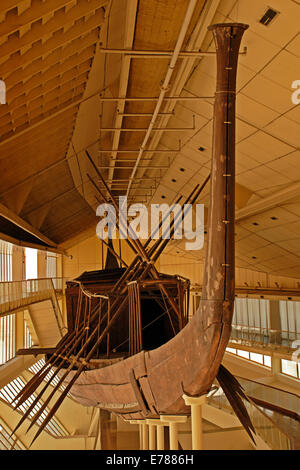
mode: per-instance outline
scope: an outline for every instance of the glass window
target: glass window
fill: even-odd
[[[238,350],[237,349],[237,354],[242,357],[248,359],[249,359],[249,353],[248,351]]]
[[[264,355],[264,365],[268,367],[271,367],[272,365],[271,360],[271,356]]]
[[[37,249],[27,248],[25,248],[25,255],[26,265],[25,263],[26,271],[26,279],[37,279],[38,275]]]
[[[12,249],[13,245],[9,243],[2,241],[0,241],[0,280],[1,282],[10,281],[12,280]]]
[[[23,389],[25,385],[25,381],[23,377],[19,376],[4,386],[0,391],[0,398],[11,405],[14,402],[17,395]],[[46,431],[51,434],[55,437],[60,437],[67,436],[68,432],[55,416],[53,416],[48,423],[45,428]],[[19,411],[24,414],[29,407],[33,402],[36,397],[33,393],[24,403],[19,406]],[[40,426],[48,415],[50,410],[47,406],[41,415],[37,419],[36,424]],[[41,408],[43,401],[38,401],[32,410],[29,415],[29,419]]]
[[[57,255],[52,253],[47,253],[47,257],[46,276],[49,278],[56,278],[57,276]]]
[[[258,363],[262,364],[264,363],[263,359],[263,355],[261,354],[251,352],[250,355],[250,360]]]
[[[11,430],[5,422],[0,418],[0,450],[25,450],[25,448],[22,443],[15,435],[11,436]]]
[[[33,344],[32,338],[26,321],[24,318],[24,347],[25,349],[30,348]]]
[[[283,374],[289,375],[297,378],[298,376],[298,370],[297,363],[292,361],[282,359],[281,362],[281,370]]]

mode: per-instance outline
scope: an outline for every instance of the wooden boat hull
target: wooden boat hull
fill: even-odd
[[[129,302],[121,296],[121,303],[113,302],[113,314],[110,318],[110,302],[107,312],[107,324],[86,354],[82,358],[82,353],[96,337],[97,328],[93,328],[85,343],[83,333],[90,330],[82,321],[78,337],[81,300],[78,307],[77,324],[57,348],[58,352],[49,358],[43,374],[48,372],[47,368],[60,363],[57,371],[67,387],[55,404],[45,422],[54,414],[68,392],[82,405],[103,408],[129,419],[140,419],[167,414],[188,414],[191,410],[184,404],[183,395],[196,396],[207,394],[217,376],[227,397],[246,430],[253,429],[245,407],[241,401],[243,394],[237,381],[220,365],[230,337],[234,302],[235,270],[234,240],[235,222],[235,101],[237,64],[241,39],[248,26],[240,23],[226,23],[211,26],[217,50],[217,84],[214,108],[214,128],[209,217],[208,224],[208,239],[201,301],[198,310],[189,323],[179,322],[181,326],[186,325],[173,338],[155,349],[140,352],[122,360],[115,358],[108,349],[108,361],[118,360],[114,363],[92,369],[99,356],[93,356],[99,344],[119,320]],[[115,285],[125,282],[123,290],[130,284],[140,281],[146,283],[148,274],[159,285],[170,305],[179,318],[182,313],[169,295],[145,250],[137,243],[137,249],[143,263],[137,267],[130,282],[122,277]],[[22,398],[26,398],[44,378],[41,373],[38,378],[28,385]],[[79,343],[80,349],[73,358],[70,354]],[[130,273],[135,261],[126,270]],[[92,319],[97,318],[98,313],[93,312]],[[70,364],[67,370],[59,368]],[[69,348],[69,358],[64,355]],[[42,406],[46,406],[51,394]],[[138,304],[132,301],[131,307]],[[41,428],[35,438],[40,434]]]
[[[209,390],[217,372],[230,336],[230,323],[232,312],[229,306],[219,302],[213,305],[201,305],[201,311],[208,313],[209,322],[204,322],[200,312],[196,314],[185,328],[166,344],[152,351],[143,351],[136,355],[107,367],[83,372],[72,387],[71,392],[73,397],[84,406],[97,406],[122,415],[128,419],[136,419],[163,414],[182,414],[190,412],[182,398],[183,393],[194,396],[206,394]],[[71,371],[66,381],[70,381],[76,371]]]
[[[217,51],[217,84],[214,111],[214,132],[211,179],[210,206],[208,228],[208,248],[206,258],[202,297],[198,310],[190,322],[172,339],[157,349],[141,353],[103,369],[83,371],[72,387],[71,392],[80,403],[91,406],[99,406],[124,415],[131,419],[144,418],[151,415],[188,413],[182,395],[200,396],[207,393],[217,375],[230,335],[234,301],[235,272],[234,255],[235,185],[235,99],[237,66],[240,43],[247,25],[236,23],[210,26],[213,33]],[[73,377],[73,371],[68,377],[68,382]]]

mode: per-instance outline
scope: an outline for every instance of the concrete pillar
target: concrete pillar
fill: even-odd
[[[281,343],[281,320],[280,315],[279,300],[269,300],[269,319],[270,339],[270,343],[272,343],[280,345]]]
[[[139,423],[139,449],[142,450],[143,446],[143,440],[142,429],[142,425],[143,424]]]
[[[187,420],[187,416],[179,415],[161,415],[160,418],[162,422],[169,426],[170,448],[170,450],[178,450],[178,424],[181,423],[185,423]]]
[[[145,421],[143,421],[142,426],[142,450],[148,450],[148,427]]]
[[[191,397],[184,394],[183,397],[186,405],[191,406],[191,416],[192,438],[192,450],[203,450],[203,441],[202,418],[202,406],[206,401],[206,396],[204,395],[197,397]]]
[[[142,425],[143,421],[141,420],[128,420],[129,424],[138,424],[139,428],[139,449],[142,450],[143,448],[143,430]]]
[[[13,246],[12,257],[12,280],[15,281],[19,281],[23,280],[24,270],[24,260],[23,247],[15,246]]]
[[[146,421],[149,426],[149,449],[152,450],[164,450],[164,423],[161,422],[160,419],[156,419],[152,418],[154,419],[146,419]],[[156,432],[156,440],[155,437],[155,430]]]
[[[158,424],[156,430],[157,428],[157,450],[165,450],[164,439],[164,427],[163,423],[159,423],[161,424]]]
[[[38,278],[46,278],[47,270],[47,256],[46,252],[40,251],[39,250],[37,255],[38,273]]]
[[[272,374],[275,376],[281,373],[281,356],[279,352],[278,356],[276,353],[273,353],[272,356],[272,366],[271,371],[272,369]]]
[[[155,431],[155,425],[151,424],[149,424],[149,429],[148,427],[149,435],[149,450],[155,450],[156,446]]]
[[[16,313],[16,350],[21,349],[24,347],[24,312],[22,311],[20,311]]]

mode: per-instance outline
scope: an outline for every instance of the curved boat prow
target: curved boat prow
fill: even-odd
[[[248,25],[237,23],[214,24],[209,29],[213,32],[217,54],[217,83],[214,110],[213,147],[207,248],[201,301],[197,312],[189,324],[173,339],[158,350],[149,352],[149,380],[160,405],[160,411],[175,412],[182,405],[181,394],[200,395],[207,393],[216,377],[230,336],[234,302],[235,278],[234,232],[235,220],[235,116],[236,82],[238,57],[242,36]],[[173,406],[166,408],[171,401],[170,395],[174,396]],[[163,363],[158,367],[160,356]],[[175,379],[181,377],[180,383]]]
[[[123,416],[133,419],[159,414],[173,414],[186,412],[187,408],[182,398],[183,393],[193,396],[199,396],[208,392],[217,375],[230,335],[234,301],[235,270],[234,263],[235,183],[235,102],[238,55],[242,36],[248,25],[237,23],[226,23],[211,26],[217,48],[217,85],[214,109],[214,122],[208,238],[202,298],[197,312],[190,322],[172,339],[157,349],[140,353],[112,366],[94,371],[88,371],[81,374],[72,389],[78,400],[96,406],[100,401],[101,406],[114,411],[113,402],[119,413],[125,403],[136,403],[131,409],[122,410]],[[89,385],[92,377],[97,386],[93,387]],[[82,396],[82,391],[85,384],[85,397]],[[108,383],[112,385],[108,394]]]

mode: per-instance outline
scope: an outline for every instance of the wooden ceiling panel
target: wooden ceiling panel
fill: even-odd
[[[43,107],[42,104],[38,107],[32,110],[31,114],[29,115],[30,121],[20,125],[19,127],[12,126],[12,130],[8,130],[7,134],[3,134],[3,141],[7,140],[11,137],[16,135],[27,129],[30,130],[30,127],[38,123],[44,119],[59,111],[62,111],[68,106],[75,102],[82,97],[83,88],[81,86],[79,96],[71,92],[63,94],[59,103],[56,99],[49,102]],[[9,129],[6,125],[5,130]],[[62,101],[64,99],[66,101]]]
[[[6,158],[20,150],[22,151],[26,145],[32,145],[37,142],[41,142],[45,139],[50,135],[54,134],[63,130],[63,125],[64,123],[69,125],[74,119],[76,115],[76,107],[63,112],[57,116],[51,119],[45,123],[41,123],[41,125],[20,136],[16,136],[11,140],[7,143],[3,142],[1,146],[0,161]]]
[[[75,6],[68,11],[64,6],[55,12],[51,19],[44,23],[41,18],[36,18],[31,22],[29,31],[21,36],[19,29],[9,36],[5,42],[0,45],[0,55],[2,59],[22,50],[25,46],[30,46],[38,41],[42,38],[49,36],[55,36],[55,33],[59,31],[69,24],[76,24],[77,21],[83,18],[91,12],[103,13],[100,0],[78,0]],[[0,36],[1,34],[1,30],[8,29],[10,21],[5,21],[0,24]],[[19,18],[21,28],[24,25],[24,18],[23,19],[21,14]],[[35,8],[33,5],[33,15]],[[15,16],[18,17],[17,12]]]
[[[5,118],[0,119],[0,132],[3,136],[10,131],[16,129],[22,125],[27,123],[30,125],[35,117],[44,117],[46,112],[50,110],[54,110],[58,104],[66,102],[74,96],[81,96],[85,88],[86,81],[88,76],[88,71],[80,75],[71,81],[61,86],[56,87],[50,92],[43,96],[39,96],[11,113]],[[41,93],[37,89],[37,93]]]
[[[10,73],[6,76],[4,75],[5,80],[8,90],[20,82],[31,80],[36,74],[40,74],[44,71],[53,67],[54,67],[56,71],[61,72],[66,69],[70,68],[69,64],[74,65],[74,60],[79,55],[84,52],[87,48],[92,47],[94,48],[99,36],[98,28],[96,28],[84,36],[80,37],[69,43],[56,49],[45,56],[39,57],[28,64],[29,65],[19,64],[18,68],[10,70]]]
[[[27,214],[40,207],[51,202],[55,198],[59,195],[69,191],[69,190],[74,189],[73,181],[66,161],[62,161],[60,165],[58,165],[36,178],[29,197],[28,197],[21,213],[21,217],[26,219]],[[55,180],[55,185],[50,186],[47,182]]]
[[[134,43],[133,48],[139,50],[174,50],[177,39],[188,4],[187,0],[167,0],[163,2],[156,0],[152,1],[140,0],[136,24]],[[144,97],[159,96],[161,89],[161,85],[167,72],[169,60],[154,59],[140,59],[132,59],[127,95],[137,97],[141,96]],[[120,140],[120,148],[129,148],[138,149],[142,143],[145,136],[144,132],[122,132]],[[128,102],[125,108],[125,113],[152,113],[155,107],[156,102],[144,102],[132,103]],[[124,128],[148,128],[150,121],[150,117],[138,117],[132,118],[128,117],[124,119]],[[205,2],[206,1],[199,1],[188,31],[185,42],[186,43]],[[118,179],[130,176],[131,170],[115,170],[114,175]],[[121,163],[122,159],[132,158],[132,154],[119,154],[118,158]],[[178,70],[181,60],[179,60],[175,70]],[[132,166],[128,163],[123,166]],[[118,166],[123,165],[118,163]]]
[[[51,67],[45,74],[37,74],[26,82],[26,86],[20,87],[17,85],[7,91],[7,99],[10,104],[13,111],[9,114],[15,114],[20,107],[27,104],[35,98],[44,96],[49,92],[59,86],[62,86],[73,80],[77,76],[83,74],[89,71],[90,69],[93,56],[94,47],[87,49],[89,55],[83,54],[77,58],[78,62],[73,61],[74,66],[63,73],[55,66]],[[1,111],[0,107],[0,115],[1,123],[4,116],[10,116],[6,111]]]
[[[73,214],[65,221],[59,225],[54,225],[52,229],[48,230],[49,235],[59,244],[74,237],[75,236],[91,227],[95,227],[98,221],[95,216],[95,214],[90,208],[90,206],[87,206],[82,209],[81,213]]]
[[[54,201],[48,214],[45,219],[45,220],[41,227],[42,233],[48,234],[49,237],[57,243],[60,243],[82,231],[89,227],[92,223],[96,224],[97,220],[95,213],[80,194],[77,191],[68,193],[61,201],[61,199]]]
[[[25,159],[19,154],[13,159],[9,162],[2,166],[3,176],[2,178],[4,183],[3,185],[3,189],[1,189],[1,194],[5,193],[10,187],[14,188],[17,184],[22,182],[29,178],[32,175],[38,173],[40,169],[42,169],[52,163],[57,161],[59,156],[65,155],[67,143],[65,143],[60,146],[57,145],[50,150],[46,153],[40,154],[38,163],[35,163],[33,157]],[[54,184],[49,179],[48,181],[48,185]],[[13,193],[14,189],[12,189],[11,197],[13,197]],[[6,197],[9,199],[10,195],[7,193]],[[14,178],[14,175],[17,175],[17,178]],[[17,171],[14,169],[17,168]]]

